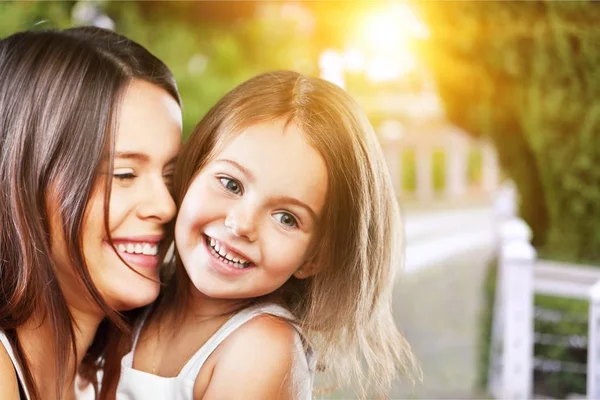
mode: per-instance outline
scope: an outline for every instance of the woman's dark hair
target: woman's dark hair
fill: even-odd
[[[18,360],[23,367],[25,382],[33,400],[41,399],[41,393],[35,385],[15,329],[41,311],[49,320],[54,333],[55,365],[58,376],[57,399],[62,397],[64,378],[78,372],[65,370],[71,356],[76,354],[74,330],[71,315],[55,274],[55,267],[51,252],[50,218],[59,218],[71,265],[90,297],[106,315],[79,369],[81,376],[97,386],[96,373],[102,362],[107,373],[120,361],[104,352],[109,341],[118,341],[120,331],[129,331],[128,314],[121,314],[107,304],[93,283],[84,258],[81,238],[86,207],[96,183],[101,161],[108,158],[107,172],[112,171],[117,114],[124,91],[134,79],[146,81],[163,89],[180,102],[174,78],[166,65],[137,43],[111,31],[93,27],[80,27],[61,31],[29,31],[17,33],[0,40],[0,330],[4,330],[12,340]],[[108,208],[110,196],[110,179],[105,190],[105,228],[108,228]],[[47,203],[49,195],[58,207],[58,216],[49,216]]]

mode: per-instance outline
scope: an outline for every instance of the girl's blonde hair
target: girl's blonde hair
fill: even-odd
[[[312,146],[319,151],[326,163],[328,174],[327,199],[310,253],[312,262],[317,263],[319,272],[310,278],[299,280],[293,277],[277,292],[298,319],[310,341],[315,345],[321,364],[337,384],[357,383],[360,395],[365,396],[369,388],[380,394],[386,394],[398,372],[413,378],[417,370],[410,348],[395,325],[391,311],[395,272],[401,267],[403,242],[399,210],[390,178],[378,140],[365,114],[351,97],[338,87],[323,80],[306,77],[294,72],[280,71],[259,75],[243,83],[223,97],[196,126],[181,155],[175,177],[175,198],[180,205],[187,189],[197,173],[232,137],[246,128],[258,123],[283,119],[298,126]],[[180,262],[176,261],[176,274],[167,287],[162,303],[173,310],[183,310],[182,304],[188,299],[188,278]]]

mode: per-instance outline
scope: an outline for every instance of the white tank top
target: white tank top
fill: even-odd
[[[240,311],[228,320],[186,363],[177,376],[173,377],[162,377],[132,368],[134,354],[139,335],[145,321],[145,315],[135,332],[132,350],[122,358],[121,373],[117,390],[117,400],[149,400],[158,399],[181,400],[193,400],[193,390],[196,379],[201,368],[212,353],[232,332],[256,316],[267,314],[293,320],[293,316],[287,309],[275,304],[268,303],[246,308]],[[306,349],[303,343],[302,335],[298,327],[294,325],[297,331],[295,342],[295,359],[293,363],[293,389],[295,393],[294,399],[312,399],[313,380],[316,362],[316,358],[310,348]]]
[[[4,331],[0,330],[0,342],[6,350],[11,360],[16,372],[19,382],[27,400],[31,399],[30,398],[25,382],[23,372],[21,367],[18,363],[13,349]]]
[[[17,362],[14,351],[4,331],[0,330],[0,342],[6,350],[11,360],[17,374],[17,376],[26,399],[29,400],[30,396],[27,387],[26,387],[22,368]],[[77,375],[75,383],[75,397],[79,400],[95,400],[95,393],[93,387],[89,385],[82,389],[79,388],[80,377]],[[99,375],[99,383],[101,380],[102,376],[100,370]]]

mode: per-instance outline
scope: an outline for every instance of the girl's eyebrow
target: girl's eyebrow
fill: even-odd
[[[238,163],[232,160],[226,159],[217,159],[219,160],[215,160],[215,162],[223,162],[229,164],[233,166],[242,172],[249,181],[254,182],[255,178],[251,171],[244,167]]]
[[[285,196],[277,196],[272,199],[273,202],[279,203],[292,204],[300,207],[304,209],[310,214],[311,218],[315,221],[317,221],[317,216],[313,209],[305,203],[293,197]]]

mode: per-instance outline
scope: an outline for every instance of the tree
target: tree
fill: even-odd
[[[72,4],[68,2],[34,1],[26,2],[4,1],[0,3],[0,38],[22,30],[33,29],[64,28],[70,26],[70,11]]]
[[[174,73],[184,103],[184,131],[186,135],[218,99],[241,82],[259,73],[280,69],[291,69],[314,75],[317,70],[317,57],[313,53],[306,38],[314,32],[298,32],[303,28],[294,16],[281,16],[281,4],[262,3],[246,10],[244,14],[230,21],[219,18],[215,21],[208,21],[206,15],[196,20],[192,16],[205,11],[215,15],[222,15],[231,5],[224,3],[217,7],[211,4],[166,2],[153,3],[149,9],[144,2],[108,2],[103,5],[105,11],[115,22],[115,29],[120,33],[130,37],[148,48],[168,65]],[[192,14],[185,19],[180,16],[186,12]],[[254,13],[250,19],[247,14],[250,10]]]
[[[472,134],[489,136],[496,146],[502,166],[515,182],[521,194],[521,212],[534,231],[534,243],[545,256],[576,261],[600,262],[600,168],[600,146],[595,145],[600,133],[600,50],[597,45],[600,35],[597,22],[600,15],[600,6],[591,2],[423,2],[417,4],[432,34],[422,51],[432,72],[450,120]]]

